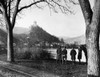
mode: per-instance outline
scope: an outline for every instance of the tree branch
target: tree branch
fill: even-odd
[[[85,19],[86,25],[89,25],[91,22],[93,14],[93,12],[91,8],[89,0],[78,0],[80,4],[83,14],[83,15]]]
[[[3,14],[2,8],[0,8],[0,14]]]
[[[35,4],[36,7],[40,9],[44,9],[43,8],[42,6],[37,6],[39,5]],[[35,0],[32,1],[37,2]]]
[[[67,12],[74,13],[68,8],[70,7],[66,4],[66,0],[64,0],[63,4],[64,2],[65,4],[66,5],[62,4],[59,3],[62,3],[61,0],[56,1],[52,0],[49,1],[46,1],[46,2],[49,6],[50,7],[51,6],[54,11],[57,12],[56,9],[56,5],[61,11],[61,12],[66,14]]]
[[[75,2],[72,0],[68,0],[75,5],[79,5],[80,4]]]
[[[15,24],[16,18],[18,11],[18,7],[21,0],[17,0],[15,9],[13,14],[12,21],[12,28],[13,28]]]
[[[6,25],[6,29],[10,28],[11,27],[11,23],[7,14],[7,7],[3,1],[1,2],[0,0],[0,5],[2,9],[4,20],[5,18]]]
[[[18,12],[19,12],[24,9],[31,7],[31,6],[41,2],[44,2],[44,0],[39,0],[41,1],[37,1],[26,6],[24,6],[19,9],[18,8]]]
[[[11,2],[13,1],[9,0],[8,5],[9,5],[8,8],[8,14],[10,20],[10,16],[11,8]]]
[[[53,9],[53,11],[57,13],[57,12],[54,5],[50,3],[47,1],[46,2],[48,5],[49,9]]]

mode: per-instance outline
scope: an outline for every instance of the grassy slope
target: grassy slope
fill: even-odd
[[[26,61],[22,62],[18,62],[18,64],[29,67],[34,68],[38,70],[50,73],[57,75],[59,75],[61,77],[86,77],[87,72],[86,69],[87,66],[84,64],[77,64],[79,63],[73,64],[72,62],[68,62],[64,64],[58,63],[56,61],[52,60],[50,61],[39,61],[25,62]]]

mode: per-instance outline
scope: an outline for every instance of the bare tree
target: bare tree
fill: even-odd
[[[43,3],[47,5],[48,6],[50,7],[48,8],[55,10],[53,11],[57,12],[56,8],[57,10],[58,8],[62,11],[61,12],[65,13],[69,12],[72,13],[72,11],[70,11],[69,5],[66,3],[69,1],[63,0],[27,0],[31,3],[27,3],[27,5],[25,5],[21,6],[21,2],[24,0],[0,0],[0,12],[3,16],[6,24],[7,34],[8,32],[7,39],[7,61],[11,61],[10,62],[14,61],[14,57],[13,46],[13,29],[15,25],[16,19],[16,18],[21,11],[28,8],[33,6],[34,5],[38,7],[38,8],[42,8],[38,6],[39,3]]]
[[[88,65],[87,69],[88,73],[88,77],[100,77],[100,63],[99,65],[100,61],[100,56],[99,52],[100,54],[99,49],[99,33],[100,19],[100,0],[95,0],[93,10],[92,10],[89,0],[79,0],[80,5],[82,10],[86,25],[86,42],[88,54]]]
[[[79,0],[80,5],[85,19],[86,25],[86,42],[88,54],[88,77],[100,77],[100,69],[99,64],[100,60],[99,51],[99,33],[100,17],[100,0],[95,0],[94,5],[94,9],[92,12],[91,6],[89,0]],[[8,35],[7,39],[8,38],[7,48],[8,48],[7,60],[10,61],[14,61],[13,48],[13,29],[15,25],[16,18],[21,11],[30,7],[34,5],[38,7],[39,9],[38,3],[43,3],[43,2],[47,4],[49,7],[50,8],[54,10],[56,12],[57,12],[56,8],[60,8],[60,10],[64,13],[68,12],[72,13],[72,11],[68,10],[71,8],[68,5],[68,1],[70,1],[74,4],[76,4],[72,1],[74,0],[55,0],[57,1],[53,0],[32,0],[32,3],[20,7],[20,4],[22,0],[0,0],[0,12],[4,17],[6,24],[6,26]]]

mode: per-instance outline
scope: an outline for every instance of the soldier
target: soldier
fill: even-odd
[[[86,45],[81,45],[80,47],[83,51],[85,55],[86,60],[86,64],[88,60],[87,51]]]
[[[65,47],[62,52],[62,62],[65,61],[67,61],[67,52],[66,47]]]
[[[82,56],[82,51],[81,47],[79,47],[78,52],[78,56],[79,64],[81,62]]]
[[[61,56],[62,50],[60,45],[56,52],[57,54],[57,61],[60,61],[61,60]]]
[[[76,50],[73,48],[70,53],[71,57],[71,59],[75,64],[76,56]]]

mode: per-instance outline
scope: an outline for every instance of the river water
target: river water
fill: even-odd
[[[52,49],[47,49],[49,53],[50,52],[55,60],[57,57],[57,55],[56,50],[58,49],[56,49],[50,48]],[[67,60],[71,61],[71,58],[70,53],[71,49],[67,49]],[[86,62],[85,56],[83,50],[82,53],[82,57],[81,61],[84,62]],[[77,56],[78,58],[78,49],[75,49],[77,53],[76,56],[76,61],[78,61]]]

